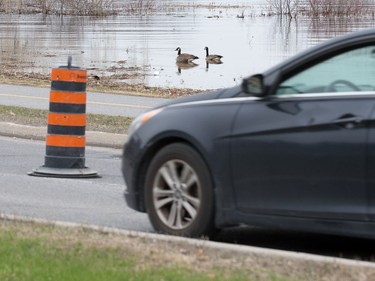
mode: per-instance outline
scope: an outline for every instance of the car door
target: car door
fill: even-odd
[[[371,126],[372,124],[369,134],[369,139],[368,143],[367,154],[368,158],[367,159],[368,165],[367,174],[368,178],[369,198],[369,216],[371,221],[375,222],[375,125],[374,127],[375,122],[371,123]],[[375,112],[373,112],[372,117],[372,119],[374,122],[375,118]]]
[[[375,59],[373,55],[375,48],[370,46],[348,51],[325,60],[294,74],[283,80],[272,95],[255,101],[244,101],[234,123],[231,148],[232,155],[233,181],[237,209],[244,213],[284,216],[354,220],[366,220],[368,216],[366,174],[366,148],[371,114],[374,107],[375,91]]]

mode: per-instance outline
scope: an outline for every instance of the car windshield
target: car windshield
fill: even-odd
[[[319,63],[309,68],[302,71],[281,83],[276,93],[278,95],[312,93],[362,91],[373,91],[375,88],[375,46],[368,46],[346,52]]]

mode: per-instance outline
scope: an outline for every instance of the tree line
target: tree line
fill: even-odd
[[[122,12],[133,13],[144,13],[154,8],[156,0],[130,0],[126,1],[112,0],[0,0],[0,12],[5,13],[32,14],[36,13],[48,15],[70,15],[93,16],[102,16],[115,15]]]
[[[71,15],[98,16],[115,15],[120,13],[141,14],[145,14],[153,12],[158,7],[162,7],[163,3],[168,4],[168,1],[146,0],[129,0],[125,1],[117,0],[0,0],[0,12],[5,13],[17,13],[21,14],[34,13],[39,13],[47,15]],[[374,5],[373,0],[266,0],[268,5],[268,15],[286,15],[290,17],[295,17],[299,15],[316,16],[359,16],[367,14],[373,15],[374,11]]]

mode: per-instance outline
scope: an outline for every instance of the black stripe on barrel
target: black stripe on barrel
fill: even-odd
[[[82,92],[86,91],[86,83],[71,82],[61,81],[52,81],[51,84],[51,90],[61,90],[75,92]]]
[[[65,68],[52,69],[52,76],[50,99],[50,110],[48,118],[48,124],[46,144],[45,166],[55,168],[68,168],[76,169],[85,168],[85,147],[86,141],[85,137],[86,119],[86,76],[86,70]]]
[[[50,102],[49,107],[49,111],[51,112],[74,113],[79,113],[84,114],[86,111],[86,105],[84,104],[76,104],[60,103]]]
[[[50,134],[64,135],[68,135],[72,134],[73,135],[84,136],[85,134],[85,126],[68,126],[52,125],[48,125],[47,129],[47,133]]]

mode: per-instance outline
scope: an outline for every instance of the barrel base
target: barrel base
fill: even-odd
[[[65,168],[54,168],[43,166],[42,166],[38,168],[33,170],[33,171],[28,173],[28,175],[32,176],[45,177],[68,178],[95,178],[102,177],[97,173],[98,172],[86,167],[77,169]]]

